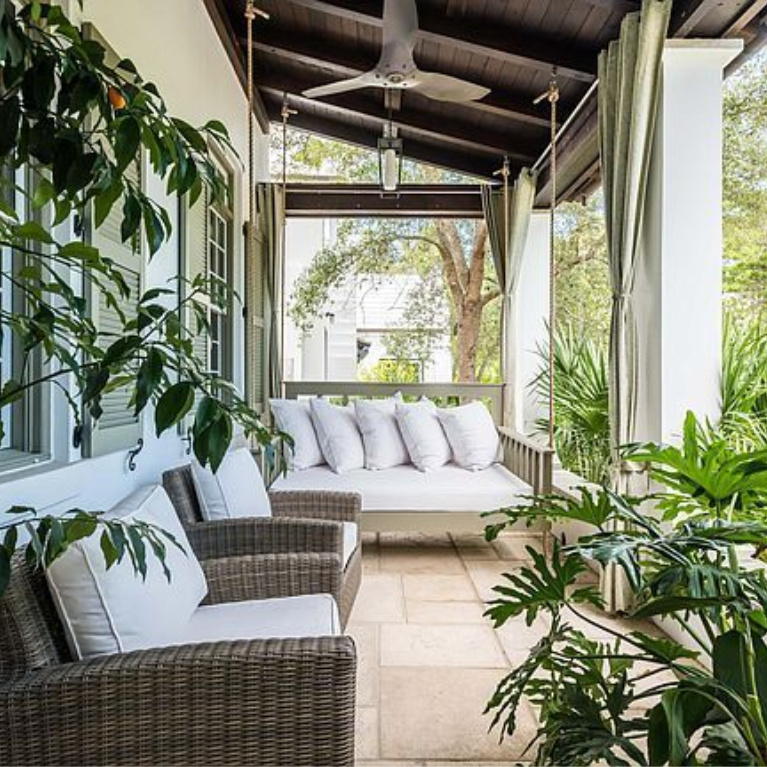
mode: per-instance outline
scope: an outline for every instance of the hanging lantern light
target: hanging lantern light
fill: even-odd
[[[393,125],[390,108],[389,115],[389,122],[384,128],[384,136],[378,140],[379,166],[379,176],[382,196],[398,196],[401,183],[403,159],[403,141],[396,136],[396,130]]]

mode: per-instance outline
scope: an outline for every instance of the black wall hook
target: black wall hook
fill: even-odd
[[[139,438],[137,442],[137,446],[132,450],[128,451],[128,469],[132,472],[136,470],[136,458],[142,451],[144,447],[144,442],[143,438]]]

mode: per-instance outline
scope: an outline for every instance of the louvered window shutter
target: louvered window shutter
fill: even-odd
[[[117,201],[101,227],[95,229],[89,224],[89,238],[92,245],[98,248],[102,255],[110,257],[120,270],[130,290],[130,298],[124,299],[115,295],[123,312],[128,316],[139,300],[143,289],[143,255],[138,237],[127,243],[122,242],[120,230],[123,217],[121,201]],[[141,417],[135,415],[130,400],[131,389],[121,388],[105,394],[101,402],[103,414],[99,420],[91,424],[88,454],[93,457],[133,447],[142,434]],[[92,317],[100,333],[106,334],[102,343],[106,347],[119,338],[124,330],[118,311],[108,305],[102,292],[93,286],[91,290]],[[135,183],[140,183],[140,171],[138,161],[129,166],[124,174]]]
[[[249,406],[260,412],[264,411],[265,372],[265,283],[263,246],[257,240],[253,253],[246,247],[246,267],[245,271],[246,289],[245,301],[246,313],[246,355],[247,397]]]
[[[184,205],[184,231],[182,255],[182,271],[184,279],[179,289],[183,300],[190,293],[190,282],[201,275],[208,278],[208,250],[209,196],[208,188],[204,186],[201,195],[191,207],[186,197]],[[208,368],[208,333],[198,331],[196,315],[189,307],[185,306],[181,320],[184,327],[191,337],[193,341],[195,355],[207,371]],[[201,303],[202,297],[198,296],[196,300]]]

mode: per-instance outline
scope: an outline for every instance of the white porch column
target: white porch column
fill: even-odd
[[[538,353],[538,348],[545,348],[548,338],[547,324],[549,312],[549,258],[550,252],[548,211],[535,210],[532,215],[527,243],[522,261],[516,298],[509,327],[510,331],[507,341],[507,352],[513,363],[513,380],[506,382],[511,390],[509,400],[511,404],[510,425],[525,434],[534,431],[536,420],[546,413],[545,403],[538,402],[530,389],[530,384],[540,370],[543,360]]]
[[[645,255],[637,276],[635,300],[638,327],[640,382],[636,438],[643,440],[677,440],[687,410],[692,410],[700,418],[716,418],[720,410],[720,388],[722,328],[722,100],[724,68],[742,48],[742,41],[675,40],[667,42],[663,61],[661,102],[648,188],[648,203],[643,232]]]

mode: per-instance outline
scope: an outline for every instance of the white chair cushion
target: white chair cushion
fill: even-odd
[[[359,541],[358,524],[351,522],[343,522],[343,567],[345,568],[358,545]]]
[[[353,406],[340,407],[320,398],[310,400],[312,421],[315,427],[321,449],[327,463],[333,472],[340,474],[364,466],[365,458],[362,437],[355,416]]]
[[[269,638],[287,638],[333,636],[342,633],[337,606],[333,597],[327,593],[298,596],[202,606],[196,610],[182,630],[178,632],[171,644],[192,644],[210,642],[246,640]]]
[[[423,400],[416,403],[397,403],[395,407],[396,419],[413,465],[422,472],[432,471],[451,461],[452,451],[438,417],[436,407],[431,401]]]
[[[410,457],[402,437],[396,418],[396,398],[376,400],[358,400],[354,403],[357,420],[362,436],[365,454],[365,468],[372,470],[381,470],[409,463]]]
[[[452,449],[454,460],[459,466],[472,471],[480,471],[499,461],[501,445],[496,426],[488,409],[482,402],[476,401],[457,407],[438,410],[438,416]]]
[[[203,467],[196,459],[192,463],[192,476],[204,521],[211,521],[227,519],[271,516],[271,506],[267,490],[258,466],[249,449],[242,447],[227,453],[215,475],[208,467]]]
[[[288,434],[294,441],[292,450],[288,451],[288,466],[291,471],[303,470],[324,464],[325,460],[320,447],[312,421],[309,400],[270,399],[269,403],[277,426],[279,430]]]
[[[182,548],[183,552],[166,539],[166,564],[171,574],[170,582],[166,578],[161,563],[147,545],[147,576],[145,581],[134,569],[128,556],[107,570],[100,546],[101,532],[75,543],[45,571],[55,605],[64,626],[71,650],[77,658],[86,658],[165,645],[192,616],[208,592],[205,576],[169,499],[161,486],[150,486],[138,489],[105,515],[105,519],[120,519],[126,522],[143,522],[157,526],[171,534]]]

